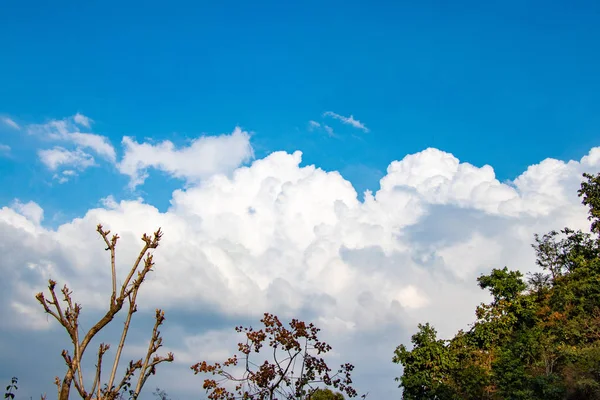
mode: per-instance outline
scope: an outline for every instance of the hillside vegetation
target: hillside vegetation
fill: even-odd
[[[492,303],[479,305],[476,309],[476,320],[467,331],[460,331],[450,340],[439,339],[433,326],[427,323],[419,325],[418,332],[412,336],[413,350],[401,345],[395,350],[393,361],[403,365],[403,374],[398,379],[406,400],[438,399],[600,399],[600,175],[586,175],[578,194],[589,210],[590,234],[566,228],[535,237],[533,246],[536,252],[539,271],[526,276],[506,268],[492,270],[490,274],[478,277],[478,283],[481,288],[489,291],[493,298]]]

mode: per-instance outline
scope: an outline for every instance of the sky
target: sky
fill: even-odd
[[[160,386],[176,399],[203,398],[202,380],[188,369],[199,360],[224,358],[236,348],[235,325],[257,323],[264,311],[314,321],[334,348],[332,363],[353,362],[358,390],[372,398],[401,397],[394,379],[402,370],[390,362],[396,345],[409,342],[419,322],[431,321],[445,338],[474,321],[474,307],[488,297],[476,287],[476,276],[503,265],[526,272],[534,270],[533,235],[565,226],[587,230],[586,212],[576,194],[582,172],[600,172],[600,3],[593,1],[559,2],[524,1],[392,2],[329,1],[277,2],[54,2],[5,0],[0,13],[0,252],[1,287],[0,380],[18,376],[23,397],[51,393],[53,376],[63,374],[60,352],[68,343],[56,323],[45,316],[33,297],[49,278],[70,284],[91,322],[103,310],[102,295],[110,286],[109,259],[94,228],[99,222],[120,235],[119,275],[123,278],[140,245],[139,236],[161,226],[166,237],[155,253],[157,267],[141,292],[139,324],[130,337],[130,357],[140,357],[156,306],[165,309],[164,348],[175,352],[176,362],[162,366],[148,387]]]

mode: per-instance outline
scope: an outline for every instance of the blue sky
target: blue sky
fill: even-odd
[[[230,174],[237,166],[264,159],[274,151],[303,151],[302,164],[339,172],[360,193],[379,190],[384,175],[388,185],[375,200],[384,215],[397,213],[394,207],[406,207],[408,220],[416,215],[411,232],[434,230],[432,215],[448,222],[438,246],[447,245],[453,226],[467,214],[472,224],[462,240],[475,243],[500,233],[477,233],[477,218],[500,214],[530,229],[554,229],[550,222],[581,225],[581,221],[556,210],[568,203],[579,210],[573,195],[553,208],[538,199],[575,188],[582,171],[598,168],[593,148],[600,145],[600,4],[596,1],[470,1],[370,2],[348,1],[170,2],[58,2],[5,0],[0,15],[0,204],[24,216],[56,241],[94,207],[112,208],[103,199],[134,200],[140,196],[159,211],[145,218],[202,214],[187,209],[196,197],[207,202],[232,195],[224,189],[209,195],[202,183],[218,172]],[[446,176],[471,188],[453,166],[456,159],[479,168],[491,164],[496,176],[483,169],[474,170],[480,181],[499,190],[489,197],[451,192],[459,187],[430,192],[424,177]],[[307,203],[308,192],[326,198],[316,209],[330,203],[331,187],[346,190],[339,181],[303,186],[297,177],[303,174],[290,156],[264,162],[280,180],[298,183],[296,206]],[[67,164],[53,170],[40,154],[59,146],[78,162],[71,175],[61,175]],[[419,193],[419,203],[386,202],[396,186],[409,187]],[[505,250],[524,257],[501,261],[530,262],[529,246],[515,248],[514,238],[495,239]],[[161,164],[138,167],[145,154],[155,154],[164,140],[174,143]],[[418,251],[443,254],[449,266],[456,258],[415,238]],[[457,277],[466,281],[492,261],[485,259]],[[73,134],[93,133],[96,145],[83,145]],[[389,163],[409,155],[413,157],[387,174]],[[349,209],[372,206],[342,196]],[[51,131],[52,121],[66,123],[67,134]],[[365,241],[363,246],[381,246],[388,258],[387,241]],[[132,179],[147,170],[149,177],[133,188]],[[220,218],[205,233],[220,236]],[[40,225],[36,207],[23,208],[31,200],[45,213]],[[431,317],[443,321],[441,309],[431,307]],[[125,135],[141,146],[122,146]],[[293,213],[281,213],[279,230]],[[201,141],[200,137],[214,138],[214,148]],[[215,159],[201,168],[195,159]],[[358,246],[355,239],[344,239],[344,246]],[[376,213],[368,215],[374,225],[380,222]],[[290,243],[305,243],[290,233]],[[11,232],[8,226],[0,225],[0,234]],[[395,260],[382,262],[382,272]],[[240,135],[227,137],[239,126]],[[523,176],[529,166],[540,167]],[[431,147],[445,152],[422,152]],[[185,155],[171,150],[190,149]]]
[[[40,122],[81,112],[95,120],[94,131],[107,136],[117,145],[123,135],[169,139],[180,143],[199,134],[230,132],[236,124],[256,133],[253,142],[257,158],[276,150],[303,150],[305,163],[313,163],[325,169],[339,170],[361,190],[375,189],[389,162],[430,146],[442,149],[476,165],[491,164],[501,180],[514,178],[526,166],[547,157],[566,159],[579,157],[595,143],[600,123],[599,30],[597,22],[600,10],[597,2],[462,2],[450,6],[442,2],[303,2],[299,5],[276,2],[181,2],[168,6],[161,2],[129,2],[125,5],[110,2],[60,3],[7,1],[0,16],[2,46],[0,112],[20,122]],[[36,174],[32,159],[1,160],[3,203],[15,196],[34,199],[58,211],[58,200],[76,187],[43,187],[44,176]],[[341,141],[307,133],[307,123],[329,110],[358,118],[370,127],[370,134],[360,134],[361,140],[350,137],[350,130],[336,125]],[[107,184],[123,184],[121,180],[94,174],[103,184],[86,185],[87,204],[106,194]],[[25,153],[30,142],[3,129],[2,142]],[[144,189],[164,207],[169,203],[159,189]]]

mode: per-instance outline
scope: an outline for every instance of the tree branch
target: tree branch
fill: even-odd
[[[143,234],[142,239],[144,245],[128,274],[127,278],[117,294],[116,273],[116,254],[115,250],[119,235],[114,235],[109,239],[110,231],[104,231],[100,223],[96,229],[104,241],[110,254],[112,289],[109,309],[87,332],[81,341],[79,331],[79,317],[81,309],[81,305],[72,301],[72,293],[65,284],[61,290],[66,307],[63,311],[55,291],[56,281],[49,280],[48,289],[53,300],[47,300],[42,292],[38,293],[35,297],[42,306],[45,312],[53,316],[66,330],[70,337],[73,344],[73,357],[64,349],[62,355],[68,367],[67,372],[61,384],[60,379],[56,379],[59,400],[68,400],[72,382],[83,399],[91,400],[95,393],[98,400],[104,397],[112,398],[119,393],[114,391],[113,384],[122,351],[129,327],[132,315],[137,309],[136,303],[137,293],[147,274],[151,271],[154,264],[148,250],[157,248],[162,236],[160,228],[151,236]],[[93,384],[90,394],[85,389],[81,364],[84,353],[87,347],[96,334],[107,325],[122,308],[127,297],[129,301],[129,310],[119,344],[108,384],[106,390],[101,390],[101,373],[103,356],[110,347],[101,343],[98,353],[98,362]],[[139,379],[144,383],[148,376],[144,375],[148,370],[154,373],[156,365],[163,361],[173,361],[173,356],[170,352],[168,357],[162,358],[158,357],[149,362],[149,356]],[[141,359],[137,364],[131,363],[119,388],[119,391],[131,377],[136,369],[142,369]],[[160,347],[161,340],[155,326],[151,345],[155,352]],[[132,282],[133,276],[145,256],[144,268]],[[161,322],[164,318],[162,313]]]
[[[145,360],[139,376],[134,394],[137,397],[150,374],[154,374],[156,365],[164,361],[170,362],[174,360],[173,354],[169,352],[166,358],[155,356],[151,362],[149,362],[150,358],[162,345],[162,339],[158,330],[158,327],[165,321],[164,313],[161,309],[156,309],[155,322],[153,329],[152,336],[150,340]]]

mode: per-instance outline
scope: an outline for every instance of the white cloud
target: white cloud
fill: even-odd
[[[89,149],[95,152],[99,156],[112,163],[116,163],[116,154],[114,148],[107,137],[98,134],[81,132],[80,126],[88,127],[93,120],[79,113],[74,116],[60,120],[52,120],[43,124],[33,124],[26,126],[29,133],[36,134],[48,139],[70,143],[82,149]]]
[[[8,117],[1,117],[0,120],[1,121],[6,125],[14,129],[19,130],[21,129],[19,124],[15,122],[15,121]]]
[[[320,123],[313,120],[310,120],[309,123],[309,130],[313,130],[317,128],[321,127],[321,125]]]
[[[76,132],[72,132],[69,136],[69,140],[83,148],[88,148],[93,150],[100,156],[104,158],[113,163],[116,161],[116,156],[115,151],[113,147],[107,138],[99,135],[93,134]]]
[[[354,119],[353,114],[348,117],[343,116],[339,114],[329,111],[328,111],[323,114],[324,117],[331,117],[335,119],[340,120],[342,123],[350,125],[354,127],[355,128],[363,130],[365,132],[369,132],[369,130],[363,123],[358,120]]]
[[[57,180],[59,184],[62,184],[68,182],[71,177],[77,176],[77,172],[73,170],[65,170],[60,173],[56,173],[53,175],[53,179]]]
[[[211,136],[201,137],[193,140],[189,146],[177,149],[173,143],[167,140],[155,145],[150,143],[139,143],[128,137],[123,137],[124,155],[118,166],[120,172],[127,175],[131,178],[130,185],[134,187],[143,183],[147,177],[149,168],[161,170],[176,178],[184,179],[189,182],[196,182],[201,179],[219,173],[226,173],[231,171],[242,163],[249,161],[253,156],[249,134],[238,127],[229,135]]]
[[[11,149],[11,147],[7,145],[0,143],[0,154],[6,154],[10,153]]]
[[[22,203],[17,199],[12,202],[11,208],[16,211],[38,226],[40,225],[44,217],[44,212],[42,208],[36,203],[32,201],[26,203]]]
[[[73,119],[75,123],[87,128],[90,128],[93,121],[93,120],[86,116],[79,113],[76,113],[73,117]]]
[[[600,148],[595,148],[579,161],[564,162],[548,159],[529,168],[509,185],[498,181],[491,166],[475,167],[437,149],[428,149],[391,163],[377,193],[367,193],[362,203],[351,184],[336,172],[327,172],[313,166],[300,167],[302,153],[277,152],[234,170],[230,176],[209,173],[236,166],[204,159],[204,155],[225,148],[233,152],[238,163],[251,154],[246,134],[238,130],[227,137],[199,139],[187,147],[178,150],[169,141],[154,145],[130,141],[126,145],[129,156],[121,166],[134,182],[141,180],[149,166],[188,180],[190,187],[173,192],[170,209],[164,213],[140,200],[118,202],[111,198],[82,217],[50,230],[41,226],[35,207],[6,207],[0,210],[0,251],[7,261],[0,264],[6,302],[0,301],[0,316],[16,312],[24,317],[30,316],[33,297],[48,276],[70,283],[88,313],[106,306],[106,299],[98,295],[110,287],[108,257],[94,227],[99,222],[121,236],[117,259],[120,280],[140,247],[139,234],[162,227],[166,235],[155,255],[156,267],[140,295],[140,302],[148,311],[160,306],[166,310],[165,344],[181,354],[183,363],[221,357],[236,348],[219,342],[224,326],[235,326],[250,317],[257,322],[263,312],[275,312],[284,318],[297,317],[317,321],[324,337],[339,355],[332,359],[357,364],[355,383],[376,398],[387,398],[399,393],[392,378],[400,372],[388,362],[396,345],[408,341],[418,322],[431,321],[443,337],[453,334],[473,319],[474,306],[487,298],[474,281],[479,274],[504,265],[525,271],[534,268],[532,235],[567,226],[585,229],[590,224],[575,192],[584,172],[600,172]],[[191,398],[202,381],[190,374],[185,380],[186,391],[177,398]],[[156,384],[169,392],[173,386],[159,372]],[[22,329],[34,329],[44,327],[37,321]],[[190,326],[202,315],[204,323]],[[182,371],[190,365],[177,364]]]
[[[51,149],[41,150],[37,152],[41,162],[45,164],[52,172],[63,166],[74,168],[79,170],[83,170],[91,166],[95,165],[95,160],[91,155],[79,149],[72,151],[57,146]]]
[[[243,163],[252,159],[253,153],[249,134],[238,127],[229,135],[197,137],[187,146],[178,148],[171,142],[167,140],[157,144],[147,142],[139,143],[126,135],[122,140],[124,155],[118,164],[114,148],[107,137],[93,133],[82,132],[81,127],[90,128],[93,119],[78,113],[73,116],[59,120],[55,119],[42,124],[31,124],[27,126],[27,132],[48,140],[57,141],[72,145],[67,147],[59,146],[38,151],[40,159],[52,172],[67,166],[71,169],[53,175],[61,184],[75,174],[75,170],[81,171],[88,167],[96,164],[96,159],[91,153],[114,164],[120,172],[130,177],[130,186],[133,188],[143,183],[148,175],[148,170],[152,168],[165,172],[173,177],[183,179],[190,183],[198,182],[199,180],[218,173],[229,173]]]

